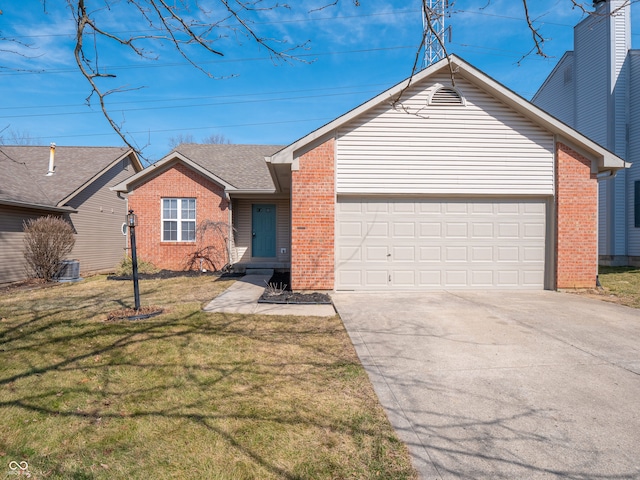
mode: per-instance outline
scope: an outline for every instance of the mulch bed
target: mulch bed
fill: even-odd
[[[153,306],[145,306],[137,310],[133,308],[126,308],[113,311],[107,314],[107,321],[128,320],[141,320],[153,317],[159,315],[165,311],[161,307]]]
[[[332,304],[331,298],[327,294],[316,292],[303,293],[301,292],[292,292],[290,288],[290,276],[289,272],[274,272],[267,285],[265,291],[259,299],[257,303],[286,304]]]
[[[207,276],[222,279],[226,279],[242,277],[245,274],[236,273],[218,272],[208,271],[204,272],[191,270],[187,271],[162,270],[156,273],[139,273],[138,278],[142,280],[164,279],[182,277],[196,277]],[[124,281],[132,281],[133,279],[132,275],[108,275],[107,280]]]

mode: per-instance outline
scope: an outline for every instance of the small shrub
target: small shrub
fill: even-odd
[[[47,216],[29,220],[23,223],[24,239],[24,256],[31,274],[35,277],[48,282],[60,271],[61,260],[72,251],[75,241],[73,228],[68,222],[61,218],[52,216]]]
[[[117,276],[133,276],[133,270],[132,259],[127,256],[123,258],[115,272]],[[147,274],[151,274],[158,273],[159,269],[153,263],[142,260],[139,257],[137,260],[138,269],[138,273]]]
[[[286,291],[287,285],[283,283],[271,283],[273,282],[267,283],[265,280],[266,286],[264,294],[266,296],[278,296],[284,294]]]

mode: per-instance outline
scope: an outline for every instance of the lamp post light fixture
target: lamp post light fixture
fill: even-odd
[[[140,308],[139,290],[138,281],[138,270],[136,248],[135,229],[137,222],[137,215],[133,214],[133,210],[130,210],[126,217],[127,221],[127,225],[129,228],[131,247],[132,265],[133,276],[134,292],[135,310],[139,312]]]

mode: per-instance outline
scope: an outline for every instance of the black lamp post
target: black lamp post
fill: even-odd
[[[131,245],[132,261],[132,265],[134,289],[134,295],[135,307],[136,311],[140,311],[140,305],[138,281],[138,272],[136,248],[135,229],[137,222],[137,215],[133,214],[133,210],[129,210],[128,216],[126,216],[129,229]]]

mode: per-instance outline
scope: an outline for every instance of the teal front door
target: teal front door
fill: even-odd
[[[276,207],[272,204],[254,204],[252,207],[252,257],[276,257]]]

